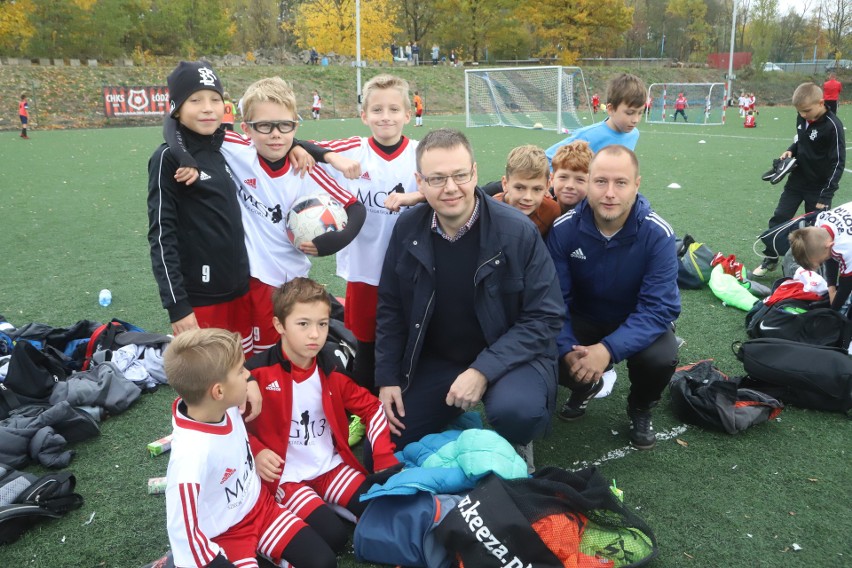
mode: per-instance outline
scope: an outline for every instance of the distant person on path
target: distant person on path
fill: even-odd
[[[437,44],[433,44],[431,51],[432,65],[435,66],[438,64],[439,58],[439,47]]]
[[[842,83],[836,79],[836,74],[832,72],[829,75],[823,86],[823,97],[826,108],[836,115],[838,111],[839,97],[843,88]]]
[[[415,66],[419,66],[420,54],[420,48],[415,40],[412,45],[411,49],[412,55],[412,59]]]
[[[684,122],[688,122],[687,116],[685,114],[685,109],[689,108],[688,102],[686,98],[681,91],[675,101],[675,112],[673,116],[673,121],[677,122],[678,115],[683,116]]]
[[[797,111],[796,135],[790,147],[780,156],[781,161],[794,158],[795,162],[788,162],[789,175],[768,226],[772,228],[794,217],[800,205],[804,203],[806,214],[816,210],[829,209],[845,167],[846,149],[844,128],[840,120],[825,105],[821,88],[809,81],[798,86],[794,92],[792,101]],[[753,270],[753,276],[762,277],[777,267],[779,253],[771,247],[765,247],[763,262]]]
[[[29,139],[27,132],[27,127],[29,114],[28,113],[28,109],[27,94],[21,94],[20,98],[19,107],[19,116],[22,127],[20,137],[25,139]]]
[[[607,119],[579,129],[566,138],[550,147],[545,152],[551,164],[554,156],[559,148],[575,140],[586,140],[592,151],[596,153],[607,145],[618,144],[634,150],[640,135],[637,125],[642,118],[645,106],[646,93],[645,86],[641,79],[631,74],[622,73],[610,79],[606,94],[606,103]]]
[[[316,49],[312,47],[310,51],[310,64],[313,65],[318,65],[319,63],[319,55]]]
[[[412,47],[412,43],[409,41],[405,47],[405,56],[408,61],[412,60],[413,51]]]
[[[456,67],[458,63],[458,58],[454,49],[452,49],[449,56],[451,65],[454,67]]]
[[[649,201],[639,193],[640,180],[638,160],[633,152],[621,145],[610,145],[598,152],[591,162],[587,197],[573,210],[558,219],[549,233],[547,244],[555,265],[567,311],[562,331],[558,338],[560,382],[571,390],[570,396],[557,415],[564,421],[578,420],[585,415],[587,405],[604,387],[603,375],[615,364],[626,360],[630,385],[627,408],[630,425],[628,437],[637,449],[652,449],[656,442],[652,421],[652,410],[658,403],[675,370],[678,358],[678,346],[672,325],[682,310],[676,281],[678,269],[674,232],[668,223],[652,210]]]

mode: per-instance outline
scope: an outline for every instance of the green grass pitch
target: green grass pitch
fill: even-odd
[[[849,550],[852,422],[840,415],[788,408],[774,421],[734,436],[684,426],[671,413],[667,392],[655,417],[655,428],[663,437],[654,451],[641,453],[627,449],[625,408],[628,380],[622,364],[614,394],[592,403],[584,420],[569,425],[555,420],[549,437],[535,444],[536,463],[575,468],[595,464],[625,491],[626,503],[644,517],[656,533],[661,549],[657,567],[852,566],[852,554]],[[160,140],[160,128],[115,128],[98,130],[32,131],[29,142],[8,131],[0,139],[0,155],[4,156],[0,214],[5,245],[0,263],[1,312],[15,325],[35,321],[63,327],[83,318],[105,321],[116,316],[155,331],[169,331],[167,318],[159,303],[148,256],[146,204],[147,160]],[[760,181],[760,176],[792,140],[795,114],[791,108],[765,108],[757,118],[758,128],[745,130],[735,112],[728,112],[728,126],[640,125],[641,191],[681,235],[688,232],[714,249],[735,255],[751,269],[760,261],[751,246],[774,209],[781,187]],[[167,550],[164,498],[145,494],[147,478],[165,475],[168,456],[148,457],[145,445],[170,431],[169,406],[175,394],[164,387],[152,395],[145,395],[127,413],[103,422],[101,438],[77,445],[71,468],[87,504],[61,520],[43,523],[12,545],[0,548],[0,566],[59,568],[140,566]],[[680,354],[682,364],[712,357],[728,375],[743,373],[731,350],[731,342],[745,339],[743,312],[722,305],[708,290],[685,291],[678,333],[687,340]],[[562,137],[554,132],[500,128],[469,129],[482,183],[500,178],[508,151],[517,144],[532,143],[547,147]],[[359,120],[306,121],[297,134],[304,138],[336,138],[369,133]],[[417,139],[436,126],[464,128],[464,117],[425,116],[425,128],[406,127],[406,134]],[[344,283],[334,275],[333,259],[316,260],[313,275],[340,295]],[[96,301],[100,288],[112,289],[113,305],[102,309]],[[834,203],[851,200],[848,172]],[[340,566],[357,566],[352,553],[341,558]]]

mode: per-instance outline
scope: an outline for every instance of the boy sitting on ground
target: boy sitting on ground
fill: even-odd
[[[341,551],[348,537],[348,531],[329,505],[345,508],[355,518],[361,515],[367,503],[358,499],[373,484],[388,476],[392,471],[370,477],[349,448],[348,412],[358,415],[365,426],[376,470],[384,470],[397,465],[386,416],[381,403],[375,396],[338,370],[341,366],[332,348],[325,349],[330,313],[330,303],[324,287],[309,278],[296,278],[278,288],[273,294],[274,324],[281,338],[273,348],[250,359],[246,365],[257,380],[264,399],[261,413],[249,426],[251,449],[255,453],[259,475],[277,499],[322,535],[328,550]]]
[[[167,475],[166,503],[169,541],[175,565],[183,567],[207,567],[216,568],[257,567],[258,552],[280,566],[331,568],[337,565],[335,556],[324,544],[320,536],[284,506],[277,504],[269,493],[262,488],[243,421],[237,408],[246,402],[248,372],[244,367],[244,357],[239,334],[213,328],[186,331],[175,338],[164,355],[164,364],[169,383],[179,395],[173,405],[173,437]]]

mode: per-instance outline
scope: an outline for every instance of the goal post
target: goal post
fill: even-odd
[[[645,122],[650,123],[686,124],[709,125],[724,125],[727,105],[727,93],[725,83],[654,83],[648,87],[648,98],[651,107],[646,108]],[[677,112],[678,100],[682,94],[685,101],[683,112]]]
[[[590,123],[591,104],[582,69],[578,67],[552,66],[489,68],[465,70],[466,127],[499,126],[562,131],[566,129],[575,129]]]

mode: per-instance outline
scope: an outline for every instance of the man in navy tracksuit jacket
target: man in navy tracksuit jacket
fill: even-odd
[[[546,431],[555,401],[557,374],[555,339],[562,325],[564,311],[553,263],[535,225],[519,211],[490,198],[476,187],[476,169],[469,143],[459,131],[440,129],[431,132],[417,145],[418,186],[428,202],[402,213],[395,226],[385,258],[378,293],[376,356],[376,380],[397,448],[442,429],[461,412],[483,401],[487,418],[496,431],[513,444],[523,446]]]
[[[571,389],[571,396],[559,412],[559,418],[569,421],[583,417],[587,403],[604,387],[599,377],[614,364],[626,359],[631,387],[628,399],[628,413],[631,423],[630,440],[639,449],[651,449],[655,443],[650,410],[656,405],[676,366],[678,349],[672,325],[680,313],[680,298],[677,286],[677,262],[674,232],[668,224],[652,210],[646,198],[638,193],[640,179],[635,154],[625,147],[616,145],[601,149],[591,163],[588,196],[576,208],[557,219],[546,241],[555,264],[568,314],[557,341],[560,359],[560,382]]]

